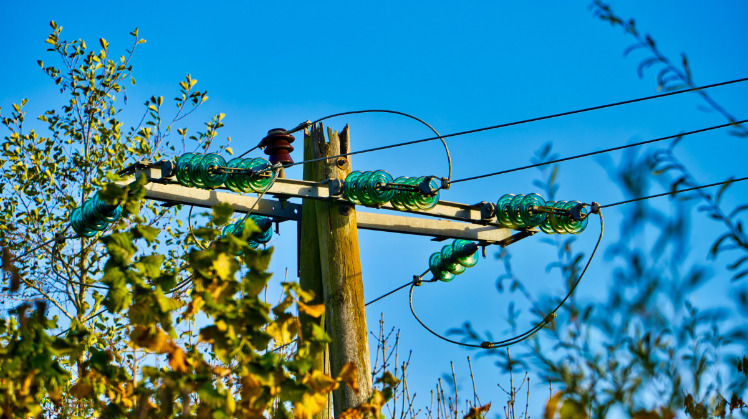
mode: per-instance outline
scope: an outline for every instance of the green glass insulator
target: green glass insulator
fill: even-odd
[[[235,235],[234,232],[236,225],[233,223],[231,223],[224,227],[224,228],[222,231],[222,236],[225,237],[229,236],[230,235]]]
[[[527,227],[535,227],[540,225],[546,218],[546,213],[532,210],[536,208],[547,205],[545,201],[539,194],[532,193],[525,196],[522,200],[519,211],[520,218]]]
[[[434,178],[430,178],[429,185],[432,190],[436,190],[436,194],[432,196],[424,195],[419,192],[414,192],[414,199],[417,206],[420,210],[429,210],[435,207],[439,201],[439,186]],[[419,177],[415,183],[415,185],[420,185],[427,177]]]
[[[244,218],[238,220],[233,224],[234,228],[233,226],[232,234],[238,237],[241,237],[243,233],[245,226],[245,222]]]
[[[263,158],[254,158],[249,162],[248,167],[252,169],[254,172],[249,178],[249,183],[252,189],[257,193],[261,193],[270,187],[273,180],[273,176],[267,176],[267,172],[272,166],[270,162]]]
[[[458,275],[464,272],[466,267],[458,262],[458,258],[454,250],[455,250],[452,244],[447,245],[443,246],[440,252],[442,269],[447,271],[453,274]]]
[[[556,232],[553,228],[551,224],[551,220],[552,214],[547,214],[547,216],[543,222],[539,225],[540,230],[547,234],[556,234]],[[554,201],[547,201],[546,204],[547,207],[553,208],[556,202]]]
[[[232,191],[238,193],[243,191],[239,186],[243,173],[235,172],[230,172],[226,175],[226,179],[224,183],[227,188]],[[239,158],[234,158],[226,163],[226,167],[233,168],[241,168],[240,165],[243,159]]]
[[[440,252],[436,252],[431,255],[429,261],[429,266],[430,270],[436,279],[445,282],[449,282],[454,279],[455,275],[443,269],[443,265]]]
[[[356,181],[363,173],[360,171],[354,171],[346,176],[343,187],[343,196],[350,202],[354,204],[361,204],[361,201],[359,200],[355,190]]]
[[[525,195],[520,194],[513,197],[509,204],[508,211],[509,218],[511,222],[519,228],[523,228],[527,227],[524,222],[520,216],[520,209]]]
[[[354,186],[356,195],[360,201],[364,205],[371,206],[376,205],[376,203],[369,194],[367,186],[369,179],[373,174],[375,172],[365,171],[357,178]]]
[[[585,230],[587,226],[588,222],[588,218],[586,216],[588,213],[586,207],[581,210],[581,214],[586,217],[578,221],[573,219],[569,216],[570,217],[565,217],[565,222],[564,227],[569,233],[574,234],[578,234]],[[581,203],[578,201],[570,201],[566,204],[565,209],[570,210]]]
[[[84,237],[91,237],[95,235],[97,231],[89,228],[83,217],[81,207],[77,207],[72,210],[70,217],[70,221],[69,224],[78,235]]]
[[[237,189],[241,192],[247,193],[250,192],[254,192],[251,183],[251,176],[245,172],[237,174],[233,182]],[[247,170],[251,169],[250,165],[252,160],[253,159],[242,159],[236,164],[238,168],[242,169]]]
[[[404,191],[403,193],[401,201],[404,205],[409,211],[416,211],[420,210],[420,206],[418,204],[418,200],[421,194],[417,192],[412,192]],[[418,178],[414,177],[406,179],[405,184],[411,186],[418,186],[419,182]]]
[[[100,214],[96,210],[96,205],[94,199],[87,199],[81,207],[81,215],[83,220],[86,224],[87,228],[97,231],[102,231],[106,229],[109,223],[102,218]]]
[[[253,233],[250,240],[263,244],[269,242],[271,239],[273,234],[272,225],[272,220],[267,217],[252,214],[248,217],[253,220],[255,223],[262,231],[261,233]]]
[[[563,216],[558,215],[554,214],[550,214],[549,219],[550,217],[550,225],[553,230],[558,234],[567,234],[568,232],[564,226]],[[568,201],[558,201],[554,204],[554,208],[560,209],[564,209]]]
[[[271,240],[273,235],[273,231],[272,229],[268,229],[262,233],[256,233],[251,236],[251,240],[255,241],[262,244],[267,243]]]
[[[188,187],[192,187],[193,185],[191,178],[190,163],[192,159],[198,155],[194,153],[185,153],[178,158],[176,162],[175,175],[178,182],[182,185]]]
[[[368,178],[365,186],[366,190],[366,195],[369,196],[375,205],[383,205],[390,201],[390,200],[394,194],[394,190],[387,190],[382,188],[385,186],[393,182],[393,177],[387,172],[382,170],[378,170],[373,172]]]
[[[252,220],[257,226],[260,230],[264,232],[272,227],[272,220],[268,217],[263,216],[254,214],[250,214],[248,218]]]
[[[501,196],[497,202],[496,207],[497,220],[502,226],[506,228],[510,228],[514,229],[518,227],[511,219],[509,216],[509,205],[514,197],[514,194],[506,194]]]
[[[203,155],[198,163],[196,164],[194,158],[189,166],[196,168],[196,175],[194,181],[196,184],[201,183],[203,188],[210,189],[214,189],[221,186],[225,181],[227,175],[220,168],[226,166],[226,160],[221,156],[214,153]],[[200,182],[196,181],[200,178]]]
[[[405,196],[405,192],[397,190],[398,191],[394,191],[393,197],[390,199],[390,203],[395,209],[406,212],[407,208],[403,202]],[[397,178],[392,182],[395,184],[404,185],[408,178],[403,176]]]
[[[187,162],[186,167],[187,179],[190,183],[190,185],[184,185],[187,186],[200,188],[204,188],[206,187],[199,173],[200,169],[201,162],[204,156],[203,154],[196,154]]]
[[[452,244],[453,252],[458,263],[466,267],[471,267],[476,265],[478,261],[477,253],[478,245],[472,241],[461,239],[455,239]]]
[[[97,214],[98,218],[108,223],[116,222],[121,216],[121,207],[118,205],[112,205],[108,204],[99,197],[99,193],[97,191],[91,199],[93,207],[94,212]]]

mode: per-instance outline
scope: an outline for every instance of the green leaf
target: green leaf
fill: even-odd
[[[217,226],[221,226],[225,225],[229,222],[230,218],[234,211],[230,204],[226,203],[220,203],[213,207],[213,221]]]
[[[273,247],[264,250],[246,249],[245,252],[245,262],[246,266],[252,270],[255,270],[263,272],[267,270],[270,262],[273,251]]]
[[[102,237],[101,241],[105,244],[110,255],[110,260],[119,265],[124,265],[130,263],[136,250],[132,242],[134,236],[130,233],[124,232],[115,233]]]
[[[130,230],[133,234],[133,237],[137,239],[144,238],[148,244],[153,243],[156,239],[157,235],[159,234],[161,230],[154,227],[143,225],[137,225]]]

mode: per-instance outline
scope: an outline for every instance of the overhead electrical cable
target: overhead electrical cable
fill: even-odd
[[[601,154],[662,141],[715,130],[725,128],[743,123],[748,123],[748,119],[732,123],[728,123],[676,134],[658,138],[610,148],[563,158],[548,161],[490,173],[454,180],[450,183],[457,183],[510,173],[543,166]]]
[[[485,341],[480,344],[471,344],[450,339],[434,331],[425,324],[417,315],[413,306],[413,290],[420,284],[415,282],[411,285],[409,299],[411,312],[417,321],[428,331],[435,336],[443,340],[457,345],[476,348],[491,349],[499,348],[509,346],[520,342],[530,337],[549,323],[556,317],[556,313],[571,296],[587,271],[598,249],[603,237],[604,229],[604,220],[601,211],[596,211],[600,219],[600,235],[590,256],[584,268],[565,296],[554,309],[539,322],[525,332],[508,339],[493,342]]]
[[[523,120],[500,124],[422,139],[403,142],[385,146],[381,146],[347,153],[320,158],[312,159],[293,163],[287,167],[335,158],[366,153],[421,143],[439,139],[443,139],[486,131],[540,121],[592,111],[651,100],[696,91],[748,81],[748,77],[708,85],[628,100],[569,111],[538,117]],[[329,115],[312,122],[303,123],[294,130],[302,129],[317,122],[339,116],[359,113],[376,112],[400,113],[396,111],[378,110],[364,110],[360,111],[352,111]]]
[[[690,188],[677,190],[653,195],[631,199],[605,205],[601,205],[601,208],[607,208],[630,203],[651,199],[670,195],[674,195],[686,192],[707,188],[728,184],[735,183],[743,181],[748,180],[748,176],[739,178],[733,179],[721,182],[714,183],[698,186]]]

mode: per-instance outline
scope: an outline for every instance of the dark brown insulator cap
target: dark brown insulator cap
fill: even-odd
[[[269,130],[267,137],[263,138],[260,144],[264,149],[264,153],[269,156],[269,161],[273,164],[280,163],[285,166],[292,164],[294,164],[290,154],[295,148],[289,144],[294,142],[295,138],[293,135],[289,134],[287,130],[280,128]]]

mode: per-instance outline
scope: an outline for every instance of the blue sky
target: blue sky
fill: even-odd
[[[59,22],[67,39],[84,38],[91,47],[103,36],[115,52],[131,47],[128,33],[136,27],[148,42],[137,49],[133,63],[137,85],[127,90],[131,109],[123,114],[127,124],[135,124],[143,102],[153,94],[174,97],[178,82],[190,73],[211,98],[188,123],[193,132],[214,113],[226,113],[219,140],[231,136],[234,150],[241,152],[253,146],[271,129],[348,110],[380,108],[409,112],[429,122],[443,134],[654,94],[656,71],[650,70],[640,80],[635,67],[645,56],[641,51],[622,56],[634,39],[591,15],[586,1],[552,2],[319,2],[131,2],[126,5],[95,2],[0,2],[0,106],[6,114],[11,104],[29,98],[28,112],[35,115],[60,104],[62,98],[35,60],[54,61],[45,51],[50,19]],[[456,179],[527,164],[534,151],[549,141],[561,157],[725,123],[720,115],[698,109],[703,103],[695,94],[681,96],[449,139]],[[708,84],[747,76],[748,3],[741,1],[647,1],[612,2],[618,15],[636,19],[639,30],[651,34],[666,55],[677,62],[682,52],[687,53],[696,84]],[[506,329],[506,306],[514,296],[497,294],[494,280],[503,271],[489,248],[489,257],[450,284],[437,284],[416,296],[420,315],[440,332],[472,319],[479,330],[489,329],[498,335]],[[368,312],[369,327],[375,329],[381,312],[387,325],[401,329],[401,354],[413,349],[408,382],[425,406],[429,390],[454,359],[465,393],[468,385],[464,350],[435,339],[416,324],[407,307],[406,291],[375,304]],[[441,246],[425,238],[361,231],[360,244],[367,300],[397,287],[425,269],[429,255]],[[746,141],[715,131],[684,139],[677,152],[702,184],[745,175]],[[440,144],[434,142],[352,157],[355,170],[385,169],[395,176],[446,175],[446,160]],[[410,120],[392,115],[361,115],[327,121],[336,130],[350,123],[354,150],[430,136],[429,130]],[[609,203],[623,199],[598,159],[585,159],[561,165],[559,199]],[[459,184],[444,192],[441,199],[467,203],[494,201],[503,193],[530,193],[538,173],[531,170]],[[547,273],[543,267],[555,258],[555,250],[533,237],[511,247],[516,267],[534,292],[561,293],[562,284],[556,273]],[[273,266],[278,281],[296,271],[296,228],[285,223],[276,239]],[[714,98],[740,119],[747,117],[748,82],[710,90]],[[495,384],[508,381],[486,358],[477,364],[480,397],[497,405],[505,399]],[[583,298],[602,301],[610,282],[606,262],[600,257],[578,291]],[[693,228],[694,257],[702,261],[719,228],[703,218]],[[725,296],[728,280],[719,261],[711,267],[718,273],[699,303],[709,305]],[[614,242],[621,211],[606,211],[607,243]],[[748,186],[734,184],[726,198],[728,205],[744,201]],[[579,249],[591,249],[599,228],[592,224],[578,242]],[[541,404],[548,388],[540,384],[532,389]],[[300,179],[301,167],[295,167],[286,176]]]

